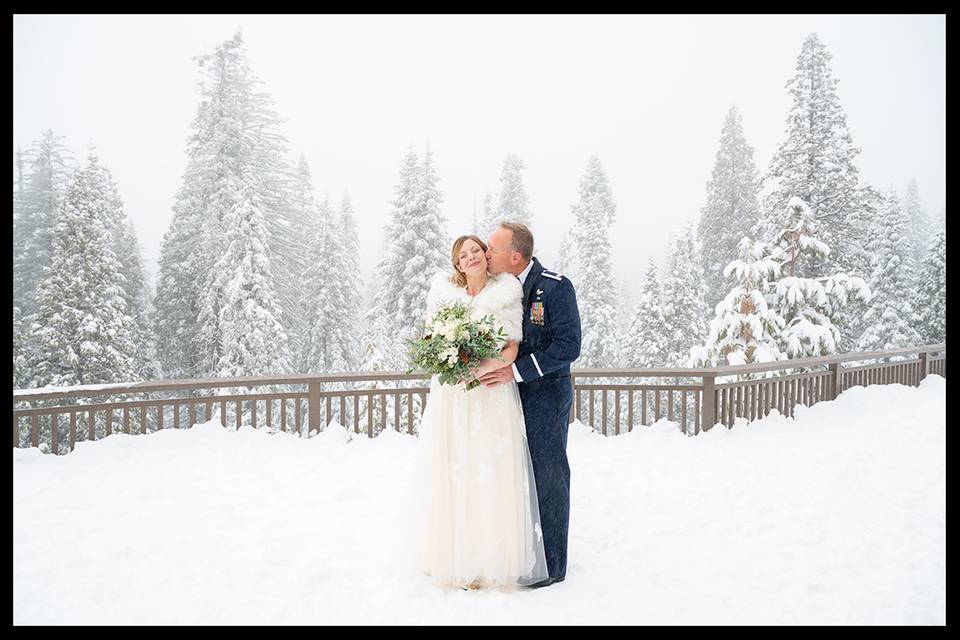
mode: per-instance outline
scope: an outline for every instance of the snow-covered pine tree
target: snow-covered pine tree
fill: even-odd
[[[284,300],[291,301],[290,283],[278,282],[278,277],[294,279],[301,273],[305,250],[297,239],[296,246],[276,245],[277,239],[302,230],[302,224],[294,220],[288,207],[290,170],[282,159],[285,141],[275,128],[280,121],[270,107],[272,101],[268,95],[255,89],[259,81],[250,70],[240,32],[219,46],[214,53],[198,57],[198,62],[204,73],[200,84],[202,98],[188,152],[190,160],[185,178],[185,190],[188,204],[199,206],[201,224],[197,271],[201,278],[199,313],[199,375],[210,375],[224,370],[220,363],[225,342],[218,324],[225,293],[216,284],[228,282],[229,277],[215,271],[228,247],[225,241],[228,231],[225,221],[237,207],[254,200],[266,226],[271,268],[271,287],[283,310]],[[288,357],[278,355],[271,363],[287,367]],[[257,193],[240,195],[240,189],[257,188]],[[280,267],[273,264],[273,253],[277,253]],[[281,313],[274,318],[283,322]]]
[[[287,293],[279,297],[293,367],[300,372],[310,371],[305,369],[308,337],[311,329],[307,316],[302,312],[303,301],[307,299],[306,273],[312,265],[310,257],[313,253],[311,242],[315,241],[317,209],[309,166],[305,157],[302,153],[286,201],[286,217],[271,228],[271,248],[282,246],[291,253],[297,253],[291,250],[303,245],[302,253],[295,255],[295,260],[301,263],[292,270],[278,270],[273,261],[283,261],[278,251],[271,250],[271,263],[275,277],[275,285]],[[296,292],[300,304],[295,307],[283,303],[291,292]],[[296,219],[296,229],[290,228],[287,223]],[[295,315],[295,319],[286,318],[287,314]],[[312,240],[304,244],[303,237]],[[280,276],[281,271],[287,275]],[[291,264],[288,259],[287,266]]]
[[[343,345],[344,358],[347,363],[347,370],[352,372],[360,370],[360,361],[358,353],[360,342],[360,325],[362,317],[362,305],[364,301],[361,296],[364,289],[362,275],[360,269],[360,249],[355,214],[349,194],[345,193],[341,202],[339,225],[343,246],[345,266],[345,277],[347,295],[340,313],[345,317],[346,329],[345,341]]]
[[[565,274],[574,282],[580,282],[577,271],[578,261],[576,253],[576,243],[573,235],[577,229],[575,227],[568,230],[561,241],[556,258],[550,265],[558,272]]]
[[[293,186],[297,180],[297,167],[290,167],[281,155],[286,148],[280,144],[285,140],[274,132],[268,137],[265,133],[258,141],[258,150],[254,156],[254,166],[258,175],[262,176],[263,186],[262,200],[268,233],[268,247],[270,251],[273,285],[281,311],[281,321],[291,349],[296,349],[304,343],[305,328],[301,311],[303,296],[303,275],[308,267],[308,241],[312,220],[308,212],[291,204]],[[277,118],[273,123],[281,122]]]
[[[24,321],[36,311],[36,290],[50,259],[52,229],[59,203],[71,177],[68,162],[72,158],[61,142],[65,137],[54,135],[53,130],[46,130],[40,139],[33,142],[29,150],[17,156],[18,178],[14,201],[13,220],[13,299],[20,308]],[[29,172],[24,175],[25,167]]]
[[[911,179],[908,185],[904,199],[902,203],[903,211],[909,226],[909,236],[913,250],[913,260],[915,265],[919,265],[925,258],[936,230],[925,209],[920,198],[916,179]]]
[[[738,258],[724,267],[724,275],[728,280],[732,279],[736,284],[715,307],[715,315],[709,324],[709,333],[705,345],[691,349],[688,367],[710,367],[741,364],[769,362],[786,359],[787,355],[780,351],[781,335],[785,323],[774,308],[768,306],[765,294],[780,275],[780,262],[767,253],[763,243],[756,243],[744,236],[738,245]]]
[[[616,302],[616,284],[613,273],[609,229],[614,221],[616,205],[605,173],[597,157],[591,156],[580,182],[578,203],[572,206],[576,230],[574,234],[577,254],[580,258],[576,287],[582,327],[581,353],[577,366],[584,368],[617,366],[622,360]]]
[[[394,190],[393,210],[386,229],[381,258],[375,269],[373,283],[375,287],[370,306],[365,314],[366,326],[362,343],[365,371],[404,371],[409,367],[405,340],[417,334],[423,322],[430,280],[437,271],[450,269],[449,257],[450,243],[446,231],[447,222],[441,211],[442,194],[437,185],[438,179],[433,168],[431,150],[427,148],[422,161],[410,146],[401,163],[400,179]]]
[[[870,260],[863,248],[870,220],[875,216],[878,195],[872,188],[859,184],[859,169],[854,162],[861,149],[854,146],[837,93],[838,80],[833,78],[829,63],[831,56],[816,34],[811,33],[805,40],[797,60],[796,74],[786,83],[794,102],[787,116],[786,136],[771,160],[767,174],[764,178],[766,195],[761,204],[761,219],[752,237],[769,242],[786,224],[790,198],[796,196],[804,201],[823,225],[821,233],[824,242],[835,249],[832,255],[810,256],[803,263],[799,276],[836,271],[851,273],[865,273]]]
[[[157,356],[151,296],[136,231],[131,220],[125,214],[114,230],[115,249],[125,279],[124,286],[124,296],[127,303],[127,313],[134,322],[132,335],[136,349],[134,364],[139,380],[156,380],[162,376]]]
[[[529,199],[524,186],[521,171],[526,167],[517,155],[510,153],[505,159],[500,178],[500,195],[498,213],[500,219],[495,222],[499,223],[502,220],[521,223],[532,229],[532,214],[529,207]]]
[[[37,292],[38,309],[29,330],[37,350],[30,368],[34,377],[30,386],[59,386],[138,381],[134,363],[133,320],[127,315],[120,261],[116,257],[110,232],[112,197],[106,174],[92,154],[86,165],[76,172],[58,208],[52,233],[52,253]],[[50,442],[50,424],[46,420],[41,426],[40,442]],[[62,437],[58,451],[64,452],[69,445]],[[98,437],[105,435],[103,423],[97,425]]]
[[[307,330],[305,348],[300,368],[304,372],[324,374],[349,371],[349,351],[350,319],[343,314],[345,307],[353,292],[349,288],[344,245],[329,202],[325,199],[317,209],[314,235],[311,242],[310,265],[304,279],[306,308],[305,317]]]
[[[913,300],[913,308],[917,315],[917,331],[925,344],[938,344],[946,341],[946,304],[945,229],[940,229],[934,236],[931,244],[918,272],[918,283]]]
[[[663,325],[661,329],[664,352],[662,367],[685,367],[692,348],[703,343],[707,336],[704,276],[700,262],[701,252],[695,244],[692,224],[688,222],[672,237],[668,253],[665,276],[662,281],[662,309]],[[676,420],[681,410],[681,398],[675,393],[673,414]],[[672,379],[675,384],[690,383],[694,382],[680,377]],[[695,409],[692,398],[688,398],[688,414]],[[693,435],[692,429],[687,435]]]
[[[665,353],[662,294],[656,263],[650,258],[637,301],[633,308],[633,313],[623,339],[622,353],[624,366],[628,368],[657,368],[663,366]],[[639,423],[648,415],[648,423],[655,412],[655,402],[652,394],[635,394],[634,403],[635,420]],[[662,379],[652,378],[633,378],[628,381],[632,384],[658,384]],[[645,414],[642,405],[644,396],[647,405]]]
[[[123,281],[125,312],[133,321],[131,336],[135,347],[134,368],[138,380],[156,380],[162,375],[157,360],[150,294],[138,239],[132,221],[126,213],[118,188],[108,167],[98,164],[104,186],[104,193],[107,204],[105,210],[113,251],[119,262]],[[91,157],[97,158],[92,144],[89,151]]]
[[[703,344],[707,336],[704,275],[700,262],[700,253],[695,245],[692,224],[685,223],[671,241],[667,259],[666,277],[663,281],[662,300],[664,359],[661,366],[670,367],[684,367],[688,361],[691,347]]]
[[[19,303],[15,296],[13,304],[13,379],[14,390],[19,388],[23,380],[28,380],[26,350],[24,343],[23,325]],[[24,172],[25,161],[23,152],[18,148],[15,157],[15,164],[17,172],[13,198],[14,248],[15,254],[17,249],[17,230],[18,220],[24,208],[24,199],[26,191]]]
[[[394,228],[401,229],[399,253],[399,287],[396,300],[396,313],[391,318],[394,324],[391,334],[397,342],[396,348],[398,369],[405,368],[407,364],[404,340],[418,334],[426,306],[426,299],[432,277],[437,271],[450,268],[449,255],[451,243],[446,230],[447,222],[441,210],[443,195],[438,186],[438,178],[433,167],[432,152],[428,146],[419,165],[417,187],[412,209],[398,207],[397,212],[408,214],[397,219],[401,224]]]
[[[493,202],[493,197],[489,190],[484,195],[482,206],[482,215],[479,226],[479,237],[486,240],[500,224],[501,217]]]
[[[198,83],[201,98],[187,143],[187,166],[173,206],[174,214],[161,246],[157,290],[155,299],[158,354],[164,376],[175,378],[209,377],[214,373],[219,356],[219,336],[205,336],[201,313],[209,293],[206,289],[213,263],[220,257],[223,234],[221,222],[232,205],[236,176],[233,166],[241,130],[236,86],[242,77],[237,52],[239,43],[237,37],[218,46],[214,54],[195,57],[202,75]],[[213,322],[218,311],[206,321]]]
[[[156,338],[157,357],[163,377],[175,379],[200,377],[211,374],[201,368],[200,358],[202,350],[199,318],[202,299],[202,287],[207,275],[204,269],[205,262],[200,254],[204,198],[200,182],[190,175],[196,170],[195,162],[190,161],[184,183],[176,196],[171,223],[163,236],[158,264],[158,276],[154,304],[154,334]]]
[[[626,273],[620,278],[619,289],[621,294],[618,300],[617,312],[618,326],[623,327],[627,327],[632,319],[635,305],[632,298],[631,286],[632,282],[631,274]],[[622,338],[626,334],[622,328],[620,334]],[[623,342],[621,345],[621,353],[623,356]]]
[[[827,278],[799,277],[812,256],[827,256],[830,247],[816,237],[820,227],[813,211],[799,197],[791,197],[787,204],[789,211],[784,228],[777,233],[769,250],[771,255],[781,262],[781,279],[777,281],[767,299],[768,304],[784,322],[780,350],[792,358],[825,356],[837,352],[842,333],[835,323],[839,313],[852,302],[869,303],[870,289],[862,278],[841,272]]]
[[[892,188],[887,195],[879,218],[873,230],[868,249],[874,257],[873,270],[869,277],[872,299],[863,317],[864,329],[857,342],[857,349],[861,351],[878,351],[918,345],[923,341],[914,325],[916,320],[911,302],[914,298],[916,277],[911,240],[910,224],[895,192]]]
[[[27,359],[27,354],[23,342],[25,336],[23,323],[19,306],[13,305],[13,369],[12,373],[13,381],[13,388],[16,389],[24,387],[29,379]]]
[[[259,196],[260,186],[253,172],[241,173],[237,201],[225,220],[226,235],[224,239],[226,249],[213,269],[218,279],[213,284],[222,294],[222,303],[218,310],[217,327],[222,340],[221,353],[215,372],[218,377],[237,377],[271,375],[289,371],[287,341],[280,319],[281,312],[273,287],[266,224]]]
[[[741,116],[735,106],[731,107],[727,114],[721,133],[720,144],[715,160],[711,179],[707,184],[707,197],[697,229],[697,236],[702,248],[701,258],[706,286],[706,306],[711,309],[723,299],[723,293],[729,286],[722,272],[732,258],[738,255],[738,244],[743,237],[748,235],[759,219],[757,196],[759,181],[753,158],[753,148],[745,141]]]
[[[638,299],[634,306],[631,320],[623,342],[623,365],[630,368],[654,368],[664,366],[666,351],[663,329],[664,325],[662,294],[656,264],[650,258]]]
[[[379,253],[381,257],[376,266],[365,297],[368,303],[363,320],[363,330],[361,336],[361,371],[369,372],[390,371],[390,367],[388,351],[391,343],[388,339],[387,324],[389,289],[384,283],[384,279],[392,279],[391,269],[392,251],[396,237],[393,231],[393,222],[389,221],[384,236]],[[373,383],[361,386],[365,388],[376,388]]]

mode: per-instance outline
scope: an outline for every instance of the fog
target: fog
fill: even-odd
[[[319,199],[327,195],[335,205],[349,191],[358,219],[363,277],[370,278],[380,249],[400,162],[407,145],[432,148],[451,236],[468,231],[487,191],[496,194],[501,167],[508,152],[523,159],[538,254],[548,266],[573,219],[571,212],[589,155],[597,154],[609,178],[618,210],[612,230],[614,266],[625,297],[634,294],[647,258],[664,259],[669,234],[684,221],[698,221],[727,109],[736,104],[761,174],[783,137],[790,98],[785,88],[805,36],[815,31],[832,55],[831,67],[859,157],[862,179],[883,191],[893,187],[901,196],[912,177],[932,219],[945,204],[945,15],[610,16],[474,15],[439,16],[263,15],[18,15],[14,17],[14,153],[53,128],[79,161],[91,141],[113,174],[137,231],[151,279],[186,162],[186,138],[198,104],[196,56],[206,54],[241,27],[252,69],[274,99],[293,158],[305,154]]]

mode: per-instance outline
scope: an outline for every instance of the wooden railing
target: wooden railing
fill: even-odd
[[[55,454],[73,450],[77,441],[96,440],[116,432],[145,434],[168,428],[183,428],[216,417],[223,426],[246,424],[309,436],[334,420],[358,433],[373,437],[386,428],[415,434],[429,391],[423,375],[394,373],[349,373],[307,376],[299,375],[159,381],[81,387],[14,391],[14,447],[39,446],[43,440]],[[799,403],[807,406],[833,398],[852,386],[895,383],[915,385],[931,372],[945,377],[946,343],[879,352],[856,353],[763,364],[681,369],[573,369],[574,404],[570,415],[605,435],[617,435],[664,418],[677,423],[683,432],[692,435],[719,423],[731,428],[736,418],[760,419],[774,409],[790,417]],[[139,398],[90,403],[86,400],[99,396],[135,396]],[[241,388],[272,388],[256,393],[241,393]],[[204,396],[204,390],[227,391]],[[875,362],[844,367],[844,363]]]

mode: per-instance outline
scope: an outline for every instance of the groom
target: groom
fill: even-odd
[[[481,382],[489,386],[517,380],[522,405],[530,454],[534,472],[548,573],[548,579],[529,586],[536,588],[563,581],[566,573],[570,476],[566,447],[572,392],[570,365],[580,354],[581,326],[574,288],[571,282],[561,274],[546,270],[533,255],[533,237],[526,225],[504,222],[490,235],[486,255],[489,271],[495,274],[506,272],[514,274],[522,283],[524,312],[522,341],[515,362],[480,377]]]

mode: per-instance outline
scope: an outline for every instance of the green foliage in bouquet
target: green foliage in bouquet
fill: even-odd
[[[473,370],[483,358],[494,358],[503,360],[500,350],[508,341],[502,327],[494,328],[495,317],[489,314],[480,320],[471,320],[469,306],[458,300],[439,309],[432,320],[425,326],[423,338],[407,340],[411,366],[407,372],[422,371],[438,376],[440,384],[455,385],[469,380],[465,389],[471,390],[481,383],[473,378]]]

